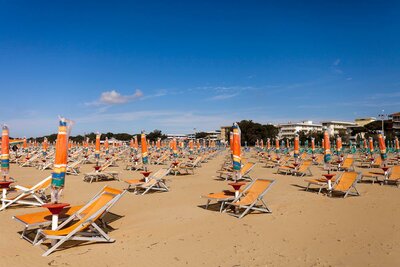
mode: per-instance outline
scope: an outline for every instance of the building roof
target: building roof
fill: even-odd
[[[320,123],[325,124],[336,124],[351,125],[355,125],[355,123],[354,122],[338,121],[324,121]]]
[[[318,127],[322,127],[322,125],[320,124],[316,124],[304,122],[293,122],[295,123],[290,122],[288,123],[282,124],[278,124],[277,127],[292,126],[309,126]]]
[[[390,114],[390,116],[400,116],[400,112],[395,112],[397,113]]]

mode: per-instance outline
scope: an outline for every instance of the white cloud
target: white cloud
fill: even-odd
[[[339,58],[335,60],[332,64],[332,68],[333,72],[337,73],[338,74],[343,74],[343,70],[338,66],[341,64],[341,59]]]
[[[142,91],[138,90],[136,90],[134,94],[130,95],[123,95],[116,91],[117,90],[112,90],[110,91],[102,92],[99,99],[95,101],[91,102],[85,103],[85,105],[90,106],[110,105],[114,105],[123,104],[133,101],[142,97],[143,97],[143,95]]]
[[[341,63],[341,59],[339,58],[335,60],[332,64],[333,66],[337,66]]]
[[[223,100],[232,98],[237,96],[239,94],[237,93],[233,94],[224,94],[216,95],[208,99],[211,100]]]

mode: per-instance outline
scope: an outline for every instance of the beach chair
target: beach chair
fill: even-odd
[[[159,165],[166,164],[164,163],[168,160],[169,156],[169,155],[165,153],[166,154],[162,154],[159,158],[154,161],[153,162],[154,165]]]
[[[393,183],[399,187],[400,185],[400,165],[398,165],[391,167],[388,171],[387,177],[386,179],[384,178],[381,182],[387,184]],[[374,181],[379,182],[380,182],[379,178],[380,177],[385,177],[385,175],[383,171],[381,172],[375,171],[377,172],[366,172],[362,174],[362,176],[361,180],[363,180],[366,178],[370,178],[374,179],[372,181],[374,184]]]
[[[34,241],[34,245],[37,246],[48,240],[49,241],[56,241],[56,243],[50,245],[50,248],[41,256],[47,256],[53,252],[66,242],[72,240],[77,241],[100,242],[114,242],[100,226],[95,222],[102,217],[119,198],[116,198],[116,194],[107,192],[103,192],[90,203],[86,205],[82,212],[78,212],[71,216],[56,228],[56,230],[47,230],[39,229]]]
[[[336,179],[332,179],[332,189],[329,193],[342,193],[346,198],[349,194],[352,195],[360,195],[356,188],[356,184],[361,178],[361,172],[344,172]],[[306,187],[305,191],[309,190],[311,185],[314,185],[318,187],[318,193],[320,193],[323,189],[327,189],[328,187],[327,179],[323,178],[317,179],[309,179],[304,181],[309,183],[307,187]]]
[[[94,181],[99,182],[97,181],[102,181],[107,180],[105,181],[114,180],[120,181],[119,176],[118,178],[119,172],[115,171],[105,171],[112,163],[110,160],[103,165],[101,167],[98,171],[88,172],[90,173],[85,173],[84,178],[83,176],[83,181],[91,183]]]
[[[52,176],[50,175],[35,185],[31,187],[26,187],[18,185],[14,186],[15,192],[18,194],[11,198],[8,197],[12,194],[6,194],[8,195],[0,200],[5,204],[0,208],[0,211],[4,210],[12,205],[21,205],[38,206],[42,206],[48,200],[45,193],[46,189],[50,187]]]
[[[228,206],[232,206],[233,208],[232,212],[229,212],[230,215],[240,218],[244,217],[247,214],[251,211],[257,211],[267,213],[271,213],[271,210],[267,206],[263,198],[268,191],[275,182],[275,180],[269,179],[256,179],[248,185],[239,195],[238,197],[231,202],[224,203]],[[229,207],[227,207],[223,212],[227,212]],[[243,212],[241,214],[240,211],[242,208]],[[239,211],[239,213],[235,212]]]
[[[305,161],[304,161],[299,165],[297,169],[294,168],[291,172],[292,175],[303,177],[304,176],[311,176],[313,175],[311,171],[311,169],[312,161],[308,160],[307,160]]]
[[[277,172],[277,174],[283,174],[287,175],[290,174],[298,176],[305,176],[307,175],[312,176],[312,171],[311,173],[310,167],[312,163],[312,161],[302,161],[297,168],[292,165],[287,165],[278,167]]]
[[[21,234],[21,237],[29,242],[33,243],[33,240],[29,239],[27,233],[36,230],[45,228],[51,225],[51,217],[52,215],[50,211],[40,211],[42,212],[28,213],[30,214],[17,215],[12,217],[14,220],[23,224],[24,228]],[[77,218],[77,215],[86,213],[88,208],[89,208],[101,193],[106,192],[115,195],[115,202],[127,191],[123,191],[106,186],[105,186],[96,194],[84,205],[73,206],[66,208],[60,213],[58,218],[59,222],[63,222],[68,219]],[[103,219],[106,214],[105,212],[102,217],[99,219],[103,225],[107,225]],[[107,211],[107,212],[112,207],[111,205]],[[74,215],[76,217],[70,217]]]
[[[184,172],[183,171],[188,175],[190,170],[193,175],[194,173],[194,169],[200,165],[198,164],[201,164],[202,157],[200,156],[199,156],[192,162],[183,162],[178,165],[178,170],[176,170],[180,173]]]
[[[125,182],[129,184],[127,190],[129,190],[133,189],[136,194],[139,190],[143,190],[142,195],[146,194],[147,192],[151,190],[160,191],[169,191],[169,188],[166,186],[164,178],[170,173],[171,169],[169,168],[163,168],[148,177],[147,182],[144,178],[142,179],[137,179],[125,180]]]
[[[351,158],[347,157],[343,162],[343,163],[339,168],[339,165],[335,166],[331,166],[332,171],[333,170],[342,171],[354,171],[354,158]]]
[[[357,182],[361,179],[361,172],[344,172],[336,181],[333,185],[333,189],[330,191],[333,193],[339,193],[343,194],[344,199],[345,198],[349,195],[359,196],[360,194],[357,189],[356,186]]]
[[[253,169],[255,167],[256,163],[250,162],[248,162],[240,169],[241,179],[245,179],[252,180],[252,179],[249,174]],[[218,174],[219,172],[219,178],[227,180],[230,179],[232,179],[235,173],[232,171],[217,171]]]
[[[77,175],[79,175],[80,171],[79,165],[86,159],[83,158],[79,160],[77,160],[75,161],[68,165],[67,164],[66,174]]]

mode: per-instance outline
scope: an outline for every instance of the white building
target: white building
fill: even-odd
[[[277,125],[279,132],[278,134],[279,138],[294,138],[296,133],[302,131],[306,133],[311,132],[322,132],[322,125],[320,124],[315,124],[314,125],[312,121],[301,121],[303,122],[299,122],[295,123],[289,122],[285,124],[281,124]]]
[[[348,127],[352,127],[357,126],[357,124],[352,122],[338,121],[325,121],[321,122],[323,127],[327,129],[329,135],[332,136],[339,134],[339,131],[342,130],[347,130]]]

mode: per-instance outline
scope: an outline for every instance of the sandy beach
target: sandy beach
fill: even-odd
[[[343,198],[332,198],[313,192],[304,192],[304,178],[275,174],[276,170],[263,167],[261,163],[257,164],[251,175],[254,178],[271,178],[277,181],[264,197],[273,214],[262,214],[252,213],[240,219],[219,212],[217,206],[211,206],[208,210],[204,209],[205,200],[199,196],[229,188],[227,182],[216,180],[216,172],[223,160],[225,152],[197,169],[195,175],[175,176],[167,176],[167,182],[171,192],[149,194],[142,196],[129,192],[113,207],[112,212],[121,216],[109,224],[114,229],[108,234],[117,241],[110,244],[87,244],[70,247],[54,253],[47,257],[42,257],[43,250],[20,238],[19,233],[24,226],[11,219],[11,216],[44,210],[41,208],[10,208],[0,213],[0,248],[2,256],[0,266],[26,266],[34,263],[34,266],[133,266],[338,266],[400,266],[400,224],[399,189],[393,186],[382,186],[378,184],[362,183],[357,185],[362,196]],[[90,183],[82,182],[83,174],[76,176],[67,176],[63,200],[73,205],[84,203],[106,184],[119,189],[126,188],[126,184],[118,181]],[[49,175],[51,171],[40,171],[31,167],[22,168],[11,164],[11,177],[15,177],[19,184],[30,185]],[[120,179],[142,178],[140,172],[124,171],[124,163],[120,162],[119,167],[111,168],[120,172]],[[313,177],[319,177],[322,172],[321,167],[312,166]],[[82,173],[91,171],[94,165],[83,165],[81,169]],[[163,166],[153,166],[149,168],[154,171]]]

